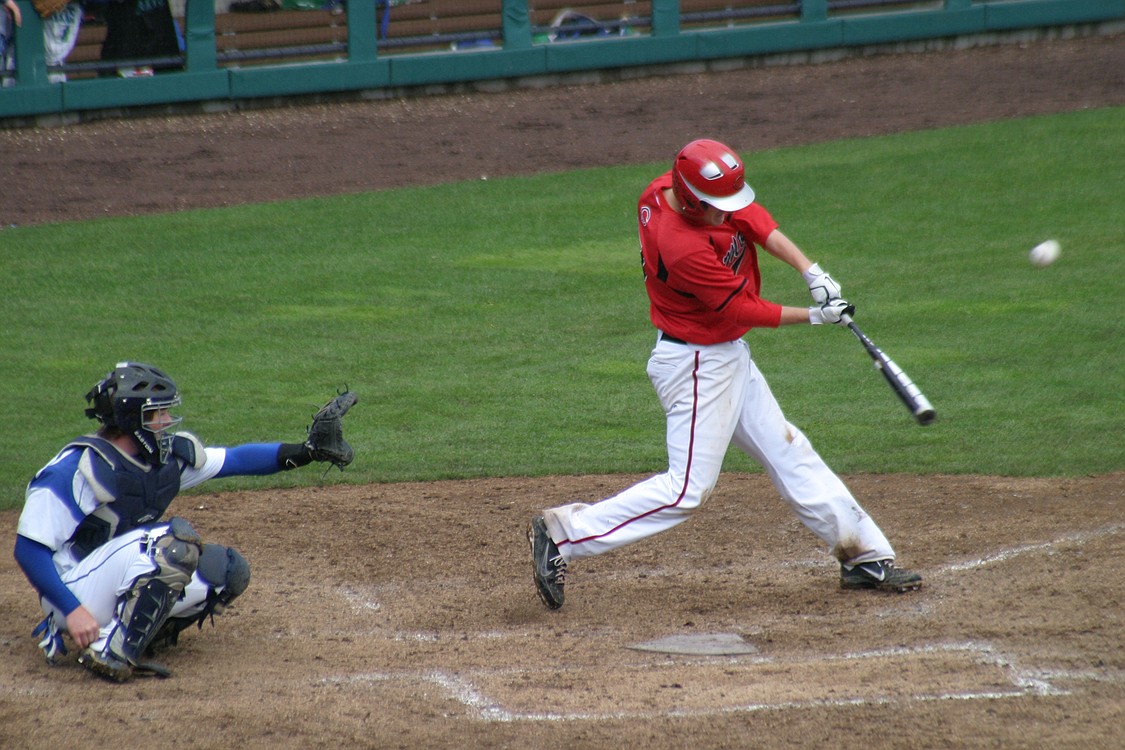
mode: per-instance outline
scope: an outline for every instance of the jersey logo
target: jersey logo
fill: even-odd
[[[646,205],[641,207],[639,216],[641,225],[643,226],[647,226],[651,218],[652,212],[651,208]]]
[[[747,248],[747,242],[740,233],[735,233],[732,237],[730,246],[722,259],[723,265],[731,269],[732,271],[737,272],[745,256]]]

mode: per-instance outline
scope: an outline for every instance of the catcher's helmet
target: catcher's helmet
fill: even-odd
[[[682,148],[675,158],[672,172],[674,193],[688,217],[698,217],[704,213],[704,202],[726,213],[744,208],[753,202],[755,195],[751,187],[745,183],[743,164],[734,150],[723,144],[713,140],[702,139],[693,141]]]
[[[86,394],[86,401],[93,405],[85,410],[87,418],[96,419],[106,427],[115,428],[133,437],[149,463],[165,463],[171,450],[174,429],[182,419],[176,417],[166,418],[161,424],[150,421],[148,414],[160,410],[166,410],[181,404],[175,382],[162,371],[150,365],[130,362],[121,362]]]

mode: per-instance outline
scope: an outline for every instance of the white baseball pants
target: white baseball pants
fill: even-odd
[[[117,625],[120,597],[130,590],[138,578],[152,573],[158,566],[142,548],[142,542],[149,536],[160,536],[168,530],[168,523],[162,523],[150,527],[134,529],[98,547],[74,567],[62,574],[63,581],[101,626],[100,638],[90,646],[96,651],[101,649]],[[208,584],[195,573],[185,589],[184,595],[173,608],[169,617],[185,617],[201,611],[209,590]],[[51,620],[50,626],[54,632],[65,628],[66,616],[46,599],[41,597],[41,606]]]
[[[841,562],[852,564],[895,557],[894,552],[884,534],[812,447],[803,433],[785,419],[778,404],[743,340],[705,346],[659,341],[653,350],[646,370],[667,415],[668,471],[636,484],[615,496],[593,504],[576,503],[543,511],[548,530],[566,561],[604,553],[668,529],[682,522],[709,497],[718,479],[727,449],[732,443],[763,465],[776,488],[801,520]]]

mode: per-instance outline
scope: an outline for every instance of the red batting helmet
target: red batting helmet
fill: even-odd
[[[751,187],[745,183],[743,164],[734,150],[723,144],[713,140],[702,139],[693,141],[682,148],[676,157],[672,170],[674,194],[687,215],[695,217],[704,213],[704,202],[726,213],[744,208],[754,201],[755,194]]]

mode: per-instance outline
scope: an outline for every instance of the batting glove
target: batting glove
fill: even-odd
[[[844,316],[854,316],[855,306],[840,298],[830,300],[820,307],[809,307],[809,319],[811,324],[816,325],[828,323],[842,325]]]
[[[841,297],[841,286],[828,274],[823,271],[818,264],[814,264],[802,274],[807,283],[814,302],[819,306],[823,306],[831,299]]]

